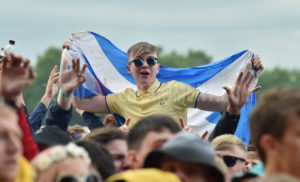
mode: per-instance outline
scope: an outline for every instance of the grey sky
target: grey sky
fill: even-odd
[[[261,56],[266,68],[277,66],[300,69],[300,12],[300,0],[294,0],[213,0],[209,1],[199,0],[150,0],[146,1],[138,0],[113,0],[109,1],[99,0],[25,0],[2,0],[0,4],[0,46],[6,45],[9,39],[16,40],[16,46],[17,52],[27,56],[35,62],[38,54],[41,55],[50,46],[61,46],[63,40],[69,37],[71,33],[80,30],[86,30],[93,31],[104,36],[125,52],[133,44],[140,41],[148,41],[154,44],[163,46],[165,52],[173,50],[185,53],[190,49],[206,51],[216,61],[245,49],[250,49]]]

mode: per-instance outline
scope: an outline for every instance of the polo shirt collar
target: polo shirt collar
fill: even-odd
[[[146,90],[140,90],[138,87],[137,90],[136,94],[138,98],[139,97],[143,94],[148,93],[155,93],[159,88],[161,84],[156,78],[156,81]]]

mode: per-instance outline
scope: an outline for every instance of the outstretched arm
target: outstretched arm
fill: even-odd
[[[248,71],[243,79],[243,72],[240,73],[237,79],[233,88],[231,89],[227,87],[222,87],[226,90],[226,94],[219,96],[209,94],[201,93],[198,97],[197,104],[197,108],[204,110],[213,111],[221,111],[226,110],[229,102],[233,102],[237,104],[243,104],[244,99],[249,97],[252,93],[260,89],[260,87],[257,87],[249,91],[249,86],[253,78],[253,75]],[[231,112],[235,114],[240,111],[233,110],[232,106],[229,105],[229,112]]]
[[[223,111],[228,108],[227,107],[229,102],[229,99],[233,100],[237,101],[235,100],[242,99],[238,97],[242,97],[246,96],[248,98],[251,93],[259,89],[261,87],[257,87],[251,91],[250,92],[248,91],[250,82],[252,81],[253,77],[250,73],[247,72],[245,77],[242,79],[243,74],[241,72],[238,77],[232,90],[234,91],[232,95],[230,97],[230,93],[227,92],[229,90],[224,88],[227,93],[221,96],[218,96],[210,94],[202,93],[198,96],[197,105],[196,107],[202,110],[215,111]],[[259,56],[255,55],[251,60],[252,65],[253,69],[261,71],[265,68],[264,67]],[[237,95],[237,93],[238,92],[241,94]],[[248,85],[244,84],[248,82]],[[245,86],[247,86],[247,89],[245,89]]]

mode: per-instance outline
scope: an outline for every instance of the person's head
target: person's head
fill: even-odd
[[[216,149],[216,153],[219,157],[223,158],[224,162],[227,166],[228,171],[227,174],[227,181],[231,179],[234,174],[243,172],[245,168],[246,156],[247,154],[245,144],[237,137],[233,135],[229,134],[225,134],[217,137],[211,142],[212,146]]]
[[[252,114],[250,121],[250,126],[252,139],[263,162],[264,162],[266,169],[266,175],[277,173],[285,173],[300,178],[300,154],[299,156],[300,148],[300,90],[297,89],[277,87],[265,92],[257,104]]]
[[[118,123],[116,119],[113,114],[107,114],[104,119],[103,122],[106,127],[119,127]]]
[[[178,125],[174,119],[168,116],[164,115],[152,115],[147,117],[146,117],[137,122],[137,124],[133,126],[130,130],[128,134],[128,146],[129,150],[128,155],[128,159],[131,167],[136,169],[137,168],[141,168],[147,155],[152,151],[160,147],[161,145],[174,136],[174,134],[180,131],[180,129]]]
[[[88,153],[83,148],[78,146],[73,143],[69,143],[68,145],[64,146],[56,146],[49,148],[45,150],[35,157],[32,161],[32,165],[36,172],[36,177],[35,182],[50,182],[57,181],[55,182],[71,181],[76,179],[79,181],[83,181],[83,179],[87,180],[88,179],[93,179],[97,182],[102,181],[101,177],[91,165],[90,166],[91,162]]]
[[[215,153],[213,147],[208,143],[202,140],[196,135],[190,132],[179,132],[171,139],[164,144],[158,149],[151,152],[147,157],[144,164],[144,168],[157,168],[174,173],[184,182],[223,182],[224,178],[220,170],[216,167],[215,160]]]
[[[156,79],[156,75],[158,74],[159,70],[158,57],[158,53],[157,48],[153,45],[147,42],[140,42],[130,47],[127,52],[128,64],[126,68],[127,68],[128,73],[130,73],[133,77],[137,83],[139,89],[143,90],[147,89],[154,83]]]
[[[257,152],[255,151],[248,151],[247,153],[246,166],[245,171],[250,169],[257,164],[261,162],[260,158]]]
[[[103,180],[114,174],[114,169],[113,160],[109,153],[107,149],[100,144],[92,141],[87,141],[81,140],[77,142],[76,141],[76,145],[83,147],[88,153],[91,159],[92,166],[100,173]]]
[[[72,141],[72,140],[68,135],[68,134],[56,126],[54,125],[50,125],[52,126],[47,126],[41,129],[41,130],[34,134],[35,143],[38,145],[39,151],[42,151],[48,148],[49,147],[57,145],[65,145]]]
[[[20,158],[22,154],[22,150],[21,139],[22,133],[18,125],[18,118],[16,112],[12,109],[2,104],[0,104],[0,160],[0,181],[12,181],[16,178],[18,174],[19,162],[19,158]]]
[[[94,141],[94,142],[102,144],[109,152],[113,159],[113,161],[115,169],[115,173],[118,173],[125,170],[129,169],[128,163],[126,159],[127,154],[128,150],[127,143],[127,138],[126,134],[119,129],[117,128],[108,128],[104,127],[106,128],[101,128],[93,130],[90,134],[85,137],[84,140],[89,141]]]
[[[75,126],[71,126],[68,128],[68,132],[67,132],[70,138],[74,141],[76,141],[80,139],[85,137],[88,133],[82,126],[78,125],[73,125]]]

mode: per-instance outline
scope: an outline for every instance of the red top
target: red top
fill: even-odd
[[[29,125],[28,125],[26,116],[24,111],[22,107],[18,110],[19,121],[19,125],[23,133],[22,139],[23,153],[24,157],[26,157],[26,159],[30,161],[31,160],[39,153],[39,150],[37,145],[35,142],[30,129]]]

